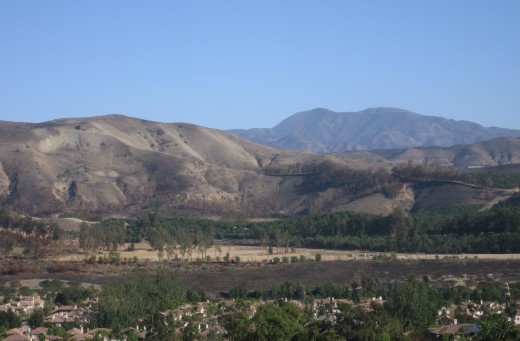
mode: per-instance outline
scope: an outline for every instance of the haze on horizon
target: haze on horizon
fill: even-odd
[[[423,114],[476,122],[483,125],[520,129],[520,2],[511,0],[497,2],[468,0],[423,2],[409,0],[387,1],[349,1],[175,2],[103,1],[95,0],[87,2],[53,1],[5,1],[0,4],[0,120],[38,122],[67,117],[95,116],[116,113],[160,122],[187,122],[218,129],[272,127],[293,113],[319,107],[341,112],[357,111],[372,107],[397,107]]]

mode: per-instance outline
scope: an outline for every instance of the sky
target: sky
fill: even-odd
[[[520,129],[520,0],[438,0],[434,1],[400,0],[385,1],[365,0],[273,0],[251,1],[235,0],[137,1],[127,0],[51,1],[1,0],[0,5],[0,121],[40,122],[58,118],[95,116],[115,113],[162,122],[187,122],[218,129],[272,127],[293,113],[320,107],[341,112],[357,111],[372,107],[398,107],[422,114],[476,122],[483,125]]]

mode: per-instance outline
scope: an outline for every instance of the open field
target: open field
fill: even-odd
[[[407,260],[385,261],[367,259],[363,260],[316,262],[285,264],[275,264],[263,262],[225,263],[173,263],[143,262],[136,265],[88,265],[84,263],[73,271],[50,272],[45,269],[46,263],[36,261],[22,272],[15,274],[6,274],[0,277],[0,285],[17,282],[21,285],[33,286],[45,279],[66,280],[98,285],[111,280],[116,280],[127,276],[136,269],[144,271],[155,271],[159,268],[176,271],[182,276],[189,287],[193,289],[203,289],[212,296],[217,296],[228,291],[233,286],[243,284],[250,290],[263,286],[269,286],[286,282],[302,283],[312,287],[316,285],[330,282],[341,283],[349,283],[360,280],[363,275],[385,280],[403,280],[412,275],[419,277],[428,276],[432,281],[451,286],[462,285],[473,286],[476,282],[489,281],[520,281],[520,260]]]
[[[277,257],[303,256],[314,259],[316,254],[321,254],[323,261],[356,260],[371,259],[375,256],[383,255],[390,256],[394,253],[387,252],[372,252],[360,250],[336,250],[322,249],[296,248],[294,253],[277,253],[275,247],[272,255],[266,253],[258,246],[230,245],[221,245],[221,253],[214,246],[207,250],[207,254],[214,261],[218,255],[222,259],[228,252],[231,258],[239,256],[241,262],[268,262]],[[520,254],[431,254],[395,253],[398,260],[428,260],[456,258],[463,259],[502,260],[520,260]],[[129,258],[138,257],[139,260],[159,261],[157,250],[152,250],[148,242],[141,243],[135,243],[135,249],[132,251],[127,251],[129,244],[125,244],[119,247],[118,251],[121,253],[121,258]],[[61,261],[82,260],[85,258],[85,254],[77,253],[74,253],[51,258]],[[108,251],[98,251],[97,256],[108,255]],[[196,259],[197,255],[194,251],[192,255],[192,260]]]
[[[55,279],[69,281],[77,281],[90,285],[97,285],[125,277],[137,269],[151,273],[161,268],[176,271],[183,277],[190,288],[202,289],[212,296],[218,296],[228,291],[231,287],[243,284],[250,290],[263,286],[269,286],[286,282],[303,283],[311,287],[328,282],[347,283],[358,281],[365,275],[383,280],[402,280],[411,275],[420,277],[425,276],[443,285],[464,285],[471,286],[478,282],[487,281],[520,281],[520,254],[469,254],[447,255],[423,254],[397,254],[369,252],[358,250],[332,250],[299,248],[293,253],[276,253],[269,255],[258,246],[232,245],[220,244],[220,250],[214,246],[208,250],[207,255],[211,257],[211,261],[197,261],[195,251],[191,262],[159,261],[157,251],[152,250],[148,242],[134,243],[134,250],[128,251],[128,244],[119,246],[122,262],[118,264],[88,264],[85,260],[91,254],[72,253],[40,259],[26,260],[22,258],[0,260],[1,270],[0,285],[18,282],[17,285],[36,287],[43,279]],[[323,257],[321,262],[273,263],[274,258],[301,256],[313,260],[318,252]],[[240,256],[239,263],[222,261],[227,252],[232,260]],[[96,256],[108,255],[108,251],[96,251]]]

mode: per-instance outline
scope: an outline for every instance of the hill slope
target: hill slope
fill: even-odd
[[[508,198],[514,191],[461,187],[457,184],[425,186],[406,183],[392,176],[389,172],[394,166],[408,162],[453,165],[459,167],[474,167],[520,164],[520,138],[503,138],[467,145],[390,150],[356,151],[334,154],[324,154],[285,150],[258,144],[221,131],[184,123],[167,124],[136,119],[118,115],[89,118],[62,119],[38,124],[0,122],[0,206],[33,214],[43,215],[67,211],[81,213],[116,214],[129,215],[141,209],[163,209],[217,216],[236,214],[251,216],[289,215],[336,210],[354,210],[386,215],[398,207],[408,210],[422,210],[447,204],[444,195],[450,195],[450,203],[489,205],[499,198]],[[509,167],[508,172],[518,173]]]
[[[397,149],[387,149],[364,151],[346,152],[346,154],[366,159],[374,159],[376,155],[382,157],[386,161],[396,163],[407,162],[411,161],[418,164],[429,163],[439,165],[454,166],[460,168],[475,168],[519,164],[520,162],[520,138],[505,137],[479,142],[467,145],[458,145],[447,147],[428,147]]]
[[[282,210],[287,210],[291,213],[305,208],[305,203],[313,195],[297,193],[294,181],[280,184],[279,178],[263,174],[265,166],[329,161],[345,163],[343,159],[330,155],[289,152],[256,144],[221,131],[188,124],[166,124],[135,119],[119,115],[111,115],[84,119],[64,119],[38,124],[0,122],[0,203],[18,210],[43,214],[67,210],[93,212],[119,212],[135,207],[168,207],[219,214],[229,212],[253,211],[257,214]],[[356,168],[356,161],[350,164]]]
[[[294,114],[273,128],[242,130],[238,129],[229,131],[246,139],[267,145],[296,150],[309,150],[317,152],[337,152],[353,150],[407,148],[422,146],[450,146],[458,144],[468,144],[504,136],[520,136],[520,130],[516,130],[497,128],[486,128],[475,123],[464,121],[456,121],[434,116],[423,116],[406,110],[394,108],[376,108],[355,112],[340,113],[321,108]]]

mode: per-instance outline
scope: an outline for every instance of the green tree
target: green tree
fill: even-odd
[[[500,315],[491,315],[491,316],[482,321],[480,325],[481,327],[481,331],[478,335],[478,340],[483,341],[499,340],[508,341],[518,340],[520,337],[519,331],[515,327],[513,322],[508,320],[506,316]]]
[[[44,322],[45,316],[44,312],[42,308],[37,308],[32,311],[27,320],[32,329],[42,326],[43,326]]]
[[[136,272],[132,274],[125,280],[105,283],[102,288],[99,305],[92,317],[92,323],[100,327],[113,328],[118,325],[129,326],[137,324],[140,318],[147,316],[153,317],[155,312],[162,311],[175,308],[182,303],[186,301],[186,288],[182,280],[178,274],[174,272],[159,271],[154,275],[141,272]],[[153,319],[148,322],[156,322]]]
[[[0,311],[0,326],[4,326],[10,329],[14,328],[18,328],[20,326],[22,321],[20,316],[9,309],[8,311]]]
[[[248,341],[253,339],[250,334],[251,326],[251,322],[247,313],[242,311],[239,311],[226,318],[224,321],[224,327],[226,331],[226,335],[230,341]]]
[[[0,258],[2,258],[6,256],[12,251],[16,241],[12,236],[8,235],[2,235],[0,239]]]
[[[172,319],[163,315],[162,313],[158,312],[154,312],[150,317],[145,320],[145,324],[147,328],[147,332],[146,334],[145,341],[165,341],[174,340],[174,331],[173,326],[174,324]]]
[[[287,304],[282,307],[274,304],[266,304],[260,306],[257,311],[252,320],[254,327],[251,333],[252,339],[259,340],[292,340],[304,335],[305,331],[304,326],[305,317],[301,309],[291,304]]]

